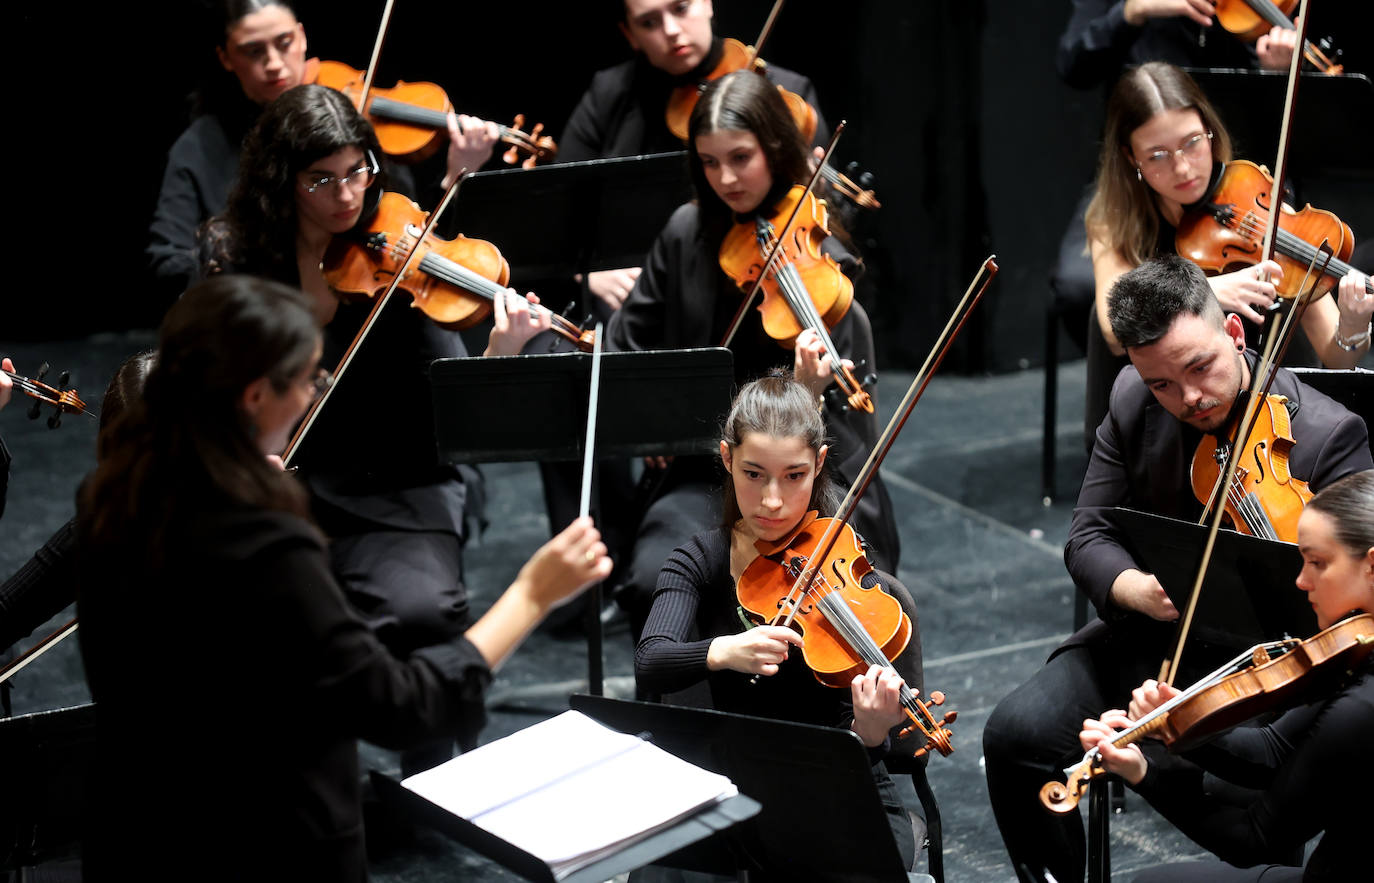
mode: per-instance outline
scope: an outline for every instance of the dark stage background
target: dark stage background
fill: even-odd
[[[884,363],[917,365],[983,257],[997,252],[1002,274],[948,363],[946,370],[1002,372],[1040,363],[1050,262],[1079,192],[1091,175],[1102,102],[1100,92],[1076,92],[1058,82],[1053,48],[1070,10],[1066,0],[942,2],[938,0],[790,0],[764,55],[771,61],[806,73],[816,82],[826,118],[851,122],[837,155],[872,171],[883,210],[860,219],[853,230],[870,268],[859,294],[870,306]],[[0,339],[51,339],[119,328],[156,326],[164,306],[148,296],[142,248],[167,149],[187,122],[187,94],[201,76],[219,73],[194,0],[140,4],[103,4],[98,12],[67,4],[26,5],[11,39],[12,68],[29,82],[10,98],[11,265],[44,268],[36,282],[12,279]],[[629,49],[598,2],[465,3],[400,0],[375,82],[431,80],[444,86],[458,109],[507,123],[516,110],[544,123],[555,138],[594,71],[628,57]],[[365,68],[383,3],[303,1],[296,3],[314,54]],[[765,0],[716,0],[717,32],[752,42],[771,4]]]

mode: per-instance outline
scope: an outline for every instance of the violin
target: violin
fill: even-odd
[[[384,89],[372,88],[368,93],[366,106],[358,109],[372,123],[383,152],[404,163],[420,162],[434,154],[446,136],[448,116],[454,109],[443,89],[435,83],[398,81],[395,87]],[[512,165],[520,161],[523,168],[532,168],[537,162],[552,160],[558,152],[554,138],[543,134],[543,124],[539,123],[528,133],[523,130],[525,119],[523,114],[516,114],[511,126],[498,126],[500,140],[512,146],[502,154],[503,161]],[[343,93],[357,106],[362,96],[365,73],[339,62],[311,58],[307,62],[304,81],[327,86]]]
[[[366,227],[335,237],[326,250],[320,268],[327,283],[343,295],[371,297],[388,286],[416,248],[420,252],[398,284],[412,296],[414,306],[439,325],[452,329],[466,329],[489,315],[495,297],[508,295],[509,266],[494,244],[458,235],[453,241],[431,238],[416,244],[428,215],[403,195],[385,191]],[[539,304],[529,304],[532,310],[549,312],[553,330],[587,352],[593,349],[593,334]]]
[[[1243,41],[1252,43],[1276,27],[1294,31],[1295,27],[1289,16],[1299,0],[1215,0],[1214,9],[1217,22],[1226,30]],[[1329,50],[1329,46],[1320,47],[1303,38],[1302,56],[1316,69],[1327,74],[1334,75],[1343,73],[1343,66],[1335,63],[1323,53],[1323,49]]]
[[[719,253],[720,268],[744,291],[750,291],[760,280],[764,296],[758,306],[767,335],[790,349],[803,329],[814,329],[821,339],[834,376],[850,407],[873,413],[872,400],[850,368],[846,367],[827,331],[845,316],[853,299],[853,285],[835,260],[821,251],[821,243],[830,235],[824,203],[800,185],[794,185],[773,214],[735,224],[723,239]],[[776,232],[795,211],[798,217],[779,244]],[[775,250],[775,256],[765,271],[765,257]]]
[[[1374,654],[1374,616],[1364,612],[1335,624],[1303,642],[1289,640],[1256,645],[1117,734],[1111,744],[1121,748],[1151,734],[1159,736],[1172,751],[1185,751],[1259,714],[1286,709],[1326,695]],[[1106,771],[1096,749],[1086,753],[1080,764],[1065,770],[1067,783],[1049,782],[1039,791],[1042,804],[1052,812],[1067,813],[1076,806],[1093,778]]]
[[[1177,253],[1213,273],[1227,272],[1262,261],[1262,241],[1273,203],[1273,181],[1265,168],[1241,159],[1227,163],[1217,184],[1207,198],[1184,213],[1176,232]],[[1283,268],[1283,277],[1276,287],[1280,297],[1303,300],[1328,293],[1352,268],[1347,262],[1355,248],[1352,229],[1331,212],[1306,206],[1298,212],[1281,203],[1273,257]],[[1321,274],[1307,291],[1301,291],[1309,265],[1314,261]],[[1318,248],[1325,242],[1332,251],[1329,260]]]
[[[28,412],[29,419],[38,419],[44,404],[53,406],[53,412],[46,422],[50,430],[59,427],[63,413],[84,414],[93,418],[97,416],[87,410],[84,402],[75,388],[67,388],[70,374],[64,371],[59,377],[57,389],[41,381],[50,368],[46,361],[41,367],[35,380],[6,369],[0,369],[11,381],[14,388],[35,399]]]
[[[1313,494],[1306,482],[1293,477],[1289,471],[1288,456],[1294,445],[1285,395],[1267,395],[1259,409],[1247,443],[1238,453],[1239,459],[1226,492],[1224,506],[1237,530],[1253,536],[1292,543],[1297,543],[1297,520]],[[1194,495],[1207,506],[1228,453],[1214,435],[1205,433],[1195,452],[1191,469],[1191,479]]]
[[[865,589],[862,578],[874,571],[850,525],[830,518],[818,518],[815,510],[809,512],[791,535],[775,543],[756,542],[759,554],[740,575],[736,588],[741,607],[761,622],[773,622],[779,617],[789,617],[803,636],[803,660],[819,682],[829,687],[844,688],[873,665],[888,667],[907,645],[914,627],[898,601],[875,584]],[[900,740],[919,729],[927,735],[927,742],[914,753],[919,757],[932,747],[947,757],[953,750],[947,726],[958,714],[950,711],[938,722],[929,707],[946,701],[942,692],[933,691],[927,704],[903,683],[899,699],[911,724],[897,735]],[[809,571],[816,573],[809,589],[797,598],[790,589]],[[824,537],[837,534],[828,552],[816,557]]]
[[[696,83],[675,87],[669,97],[665,111],[665,121],[670,132],[684,143],[688,136],[688,122],[706,84],[735,71],[749,69],[763,76],[767,66],[753,46],[747,46],[733,38],[723,38],[723,53],[717,64]],[[816,111],[800,96],[778,85],[778,90],[789,110],[805,142],[810,143],[815,137],[818,122]],[[769,24],[765,26],[765,35],[774,17],[770,15]],[[762,35],[757,45],[762,45],[764,37]]]

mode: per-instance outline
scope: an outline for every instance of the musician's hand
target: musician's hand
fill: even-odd
[[[761,625],[742,633],[714,638],[708,648],[707,667],[711,671],[730,670],[750,674],[770,676],[777,673],[780,664],[786,660],[790,644],[801,648],[803,642],[801,636],[789,627]]]
[[[494,146],[499,139],[499,130],[495,124],[475,117],[450,113],[447,118],[449,141],[446,164],[446,174],[441,185],[446,190],[459,175],[478,171],[492,154]]]
[[[286,467],[283,458],[277,454],[267,454],[266,458],[269,464],[275,467],[279,470],[285,471]]]
[[[646,468],[663,470],[668,468],[673,459],[672,455],[663,456],[662,455],[643,456],[643,461]]]
[[[901,701],[901,688],[904,682],[900,675],[890,666],[871,665],[865,674],[855,676],[851,683],[851,694],[854,716],[851,728],[868,747],[876,747],[882,743],[892,728],[906,718]]]
[[[1358,270],[1352,269],[1338,283],[1337,304],[1339,312],[1339,331],[1343,338],[1348,339],[1364,333],[1369,327],[1371,317],[1374,313],[1374,295],[1368,294],[1367,287],[1370,278]]]
[[[1079,735],[1080,743],[1085,751],[1098,750],[1103,766],[1110,772],[1121,776],[1132,785],[1138,784],[1144,777],[1148,764],[1138,746],[1133,743],[1121,748],[1114,747],[1111,743],[1117,731],[1131,724],[1120,710],[1112,710],[1103,714],[1100,720],[1083,720],[1083,727]]]
[[[1274,26],[1269,33],[1259,37],[1256,43],[1256,53],[1261,67],[1265,69],[1286,71],[1290,69],[1292,57],[1297,45],[1297,30]]]
[[[0,373],[0,410],[9,402],[12,392],[12,382],[7,375]],[[13,372],[15,370],[12,361],[8,358],[4,358],[0,363],[4,370]]]
[[[1132,698],[1129,708],[1129,715],[1132,720],[1139,720],[1170,700],[1179,695],[1179,691],[1167,684],[1150,679],[1132,691]]]
[[[1209,277],[1208,281],[1224,312],[1237,314],[1255,324],[1262,324],[1266,308],[1277,298],[1276,284],[1282,279],[1283,269],[1272,259],[1235,272]]]
[[[539,305],[539,298],[531,292],[523,298],[508,288],[504,294],[493,298],[493,328],[489,335],[488,346],[482,355],[487,356],[514,355],[519,354],[527,342],[537,334],[551,328],[551,314],[545,309],[531,309],[531,305]]]
[[[638,267],[624,268],[592,272],[588,274],[588,290],[609,306],[612,311],[619,309],[629,295],[641,273],[642,268]]]
[[[1139,28],[1150,18],[1186,17],[1204,26],[1210,26],[1215,9],[1213,3],[1208,0],[1126,0],[1123,11],[1125,22]]]
[[[1178,612],[1155,576],[1136,570],[1128,569],[1117,576],[1110,589],[1109,598],[1117,607],[1142,613],[1160,621],[1172,621],[1178,619]]]
[[[831,364],[825,348],[815,330],[807,328],[797,338],[794,351],[794,376],[796,380],[806,385],[814,395],[820,396],[833,379]],[[853,365],[852,361],[846,359],[841,362],[852,370]]]

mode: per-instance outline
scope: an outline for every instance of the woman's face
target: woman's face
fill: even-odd
[[[1196,202],[1205,195],[1212,170],[1211,134],[1195,109],[1187,108],[1161,111],[1131,133],[1127,159],[1140,171],[1143,181],[1164,201],[1180,206]]]
[[[221,65],[237,77],[246,96],[257,104],[265,105],[290,88],[301,84],[305,67],[306,40],[303,27],[289,10],[282,6],[271,5],[247,15],[237,21],[227,32],[224,46],[215,48]]]
[[[1319,627],[1325,629],[1339,621],[1341,617],[1353,610],[1374,612],[1374,547],[1360,555],[1354,555],[1336,539],[1333,522],[1328,514],[1309,508],[1301,514],[1298,525],[1298,545],[1303,558],[1303,566],[1295,584],[1305,592],[1316,614]]]
[[[757,208],[772,188],[773,178],[766,157],[756,136],[751,131],[737,130],[722,130],[696,136],[696,149],[706,179],[718,197],[735,213],[747,213]]]
[[[300,232],[306,235],[313,233],[337,234],[349,230],[357,223],[364,206],[365,194],[373,179],[371,162],[361,148],[350,145],[310,164],[308,168],[297,173],[295,185],[296,206]]]
[[[254,430],[254,439],[263,455],[279,454],[285,449],[294,427],[326,385],[318,365],[322,350],[321,345],[317,340],[312,357],[301,371],[289,381],[284,390],[278,390],[268,377],[257,378],[244,392],[242,405]]]
[[[740,444],[733,449],[721,441],[721,456],[726,469],[730,473],[745,532],[757,540],[774,541],[791,532],[808,510],[814,483],[826,456],[826,445],[814,452],[802,437],[779,438],[759,433],[746,433]]]

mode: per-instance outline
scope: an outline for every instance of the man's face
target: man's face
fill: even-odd
[[[1227,315],[1221,330],[1203,317],[1184,314],[1177,317],[1163,337],[1150,345],[1128,348],[1129,358],[1161,406],[1178,419],[1204,431],[1211,432],[1221,428],[1228,416],[1242,385],[1248,383],[1248,367],[1243,357],[1244,336],[1239,317]]]
[[[710,51],[713,34],[711,25],[713,13],[711,0],[625,0],[626,21],[619,26],[633,50],[643,52],[650,64],[670,75],[682,75],[696,68]]]

